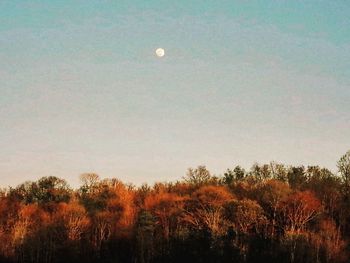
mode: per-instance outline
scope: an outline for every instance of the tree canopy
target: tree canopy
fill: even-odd
[[[273,262],[292,263],[297,262],[342,263],[349,262],[350,220],[350,150],[339,159],[337,174],[318,166],[289,166],[273,162],[266,164],[255,163],[249,170],[237,165],[228,169],[221,175],[213,176],[205,166],[190,168],[184,178],[176,182],[158,183],[136,187],[126,184],[115,178],[103,179],[95,173],[86,173],[80,176],[81,186],[77,189],[71,189],[65,180],[52,176],[42,178],[33,182],[25,182],[14,188],[4,188],[0,190],[0,262],[46,262],[50,263],[71,262],[146,262]]]

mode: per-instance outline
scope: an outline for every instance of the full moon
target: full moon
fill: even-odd
[[[165,52],[163,48],[158,48],[158,50],[157,48],[155,52],[158,57],[163,57],[165,54]]]

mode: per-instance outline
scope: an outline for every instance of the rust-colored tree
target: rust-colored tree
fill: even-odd
[[[320,214],[322,210],[322,206],[320,201],[316,198],[315,194],[309,191],[296,191],[288,196],[281,204],[280,206],[283,222],[281,222],[286,232],[295,233],[299,233],[307,228],[308,223],[315,218]]]
[[[144,204],[145,209],[152,212],[156,219],[157,224],[161,226],[163,236],[167,241],[169,238],[169,234],[176,231],[177,227],[179,227],[180,223],[180,216],[183,211],[184,201],[185,199],[175,193],[170,193],[162,191],[161,192],[152,194],[146,197]]]
[[[227,187],[221,186],[209,186],[204,186],[200,188],[191,195],[191,199],[188,200],[186,207],[186,213],[183,219],[193,227],[197,229],[207,229],[214,235],[218,235],[224,233],[226,229],[224,214],[224,205],[234,199],[234,197],[228,189]]]

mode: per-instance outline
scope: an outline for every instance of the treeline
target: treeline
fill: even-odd
[[[65,181],[56,177],[45,177],[35,182],[26,182],[16,187],[0,191],[0,262],[124,262],[137,263],[160,262],[299,262],[335,263],[349,262],[350,220],[350,151],[339,159],[337,175],[327,169],[316,166],[287,166],[275,163],[261,165],[255,164],[248,172],[239,166],[229,169],[221,176],[214,176],[203,166],[188,170],[187,175],[180,181],[173,183],[157,183],[152,186],[144,185],[137,187],[123,183],[117,179],[100,179],[97,174],[90,173],[81,175],[81,188],[72,190]]]

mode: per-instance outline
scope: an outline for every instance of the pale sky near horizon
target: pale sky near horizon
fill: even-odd
[[[0,186],[16,185],[27,180],[36,180],[43,176],[54,175],[65,179],[73,186],[77,186],[79,174],[86,172],[96,172],[102,177],[116,177],[126,182],[136,183],[177,180],[185,174],[188,167],[204,166],[217,175],[238,164],[248,169],[254,162],[262,163],[273,161],[296,165],[321,165],[336,171],[336,162],[350,147],[350,2],[341,0],[325,1],[133,1],[31,1],[1,0],[0,8]],[[165,57],[157,58],[154,51],[159,47],[165,48]]]

